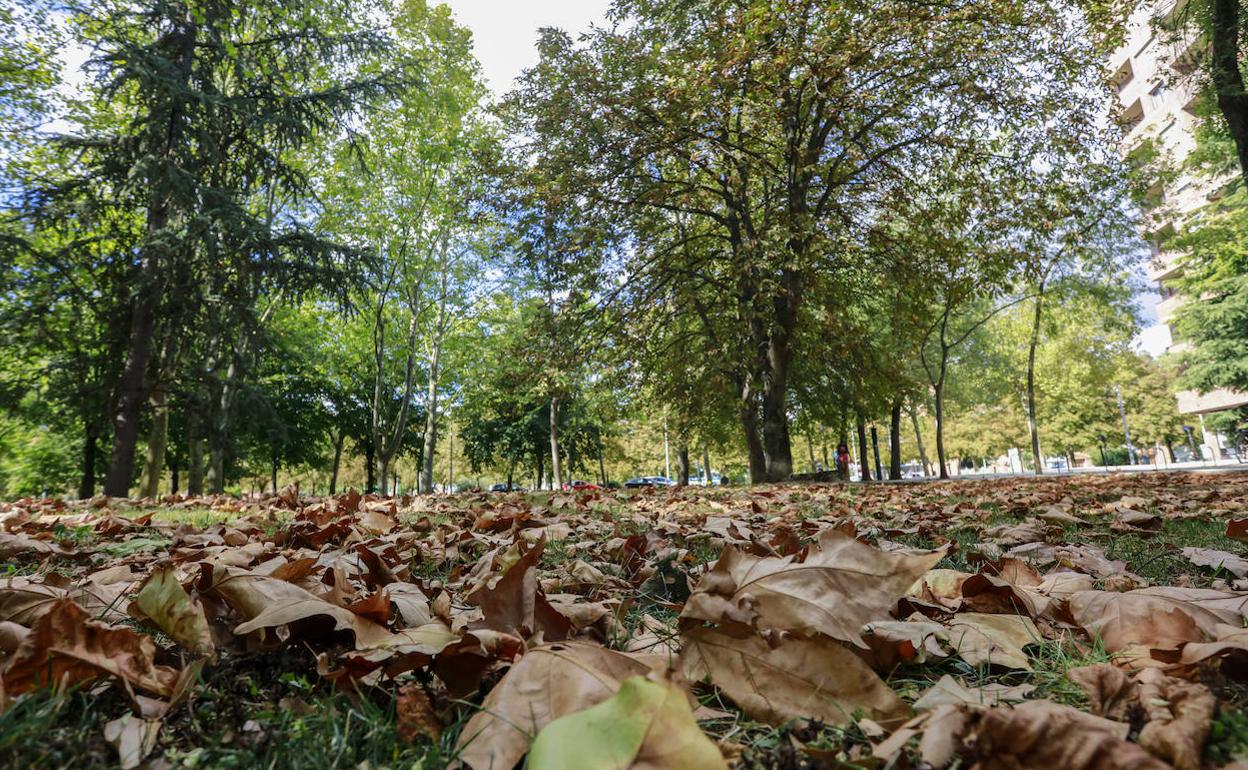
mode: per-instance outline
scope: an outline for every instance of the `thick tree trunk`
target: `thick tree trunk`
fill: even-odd
[[[1036,356],[1041,327],[1043,287],[1043,282],[1036,297],[1029,346],[1027,372],[1027,401],[1028,423],[1036,475],[1042,475],[1044,466],[1038,432],[1037,409],[1035,378]]]
[[[790,435],[788,427],[787,398],[786,390],[788,358],[787,354],[772,353],[770,377],[766,379],[763,395],[762,437],[765,462],[765,477],[767,481],[780,481],[788,478],[793,473]]]
[[[558,409],[559,399],[556,395],[550,399],[550,420],[549,429],[551,460],[552,482],[552,489],[557,490],[562,488],[562,477],[558,427]]]
[[[704,442],[703,447],[702,459],[703,467],[702,469],[703,485],[708,487],[713,485],[712,469],[711,469],[708,444]]]
[[[896,399],[891,406],[889,440],[890,461],[889,466],[889,479],[899,481],[902,477],[901,464],[902,466],[900,439],[902,400]]]
[[[146,375],[150,359],[155,325],[157,294],[153,276],[141,278],[141,286],[133,301],[128,351],[118,390],[119,396],[113,420],[114,434],[109,466],[104,485],[104,494],[114,497],[128,497],[134,468],[134,461],[140,425],[141,410],[147,396]],[[148,234],[163,230],[168,221],[168,212],[164,208],[149,213]],[[154,257],[148,257],[144,271],[153,271]]]
[[[88,420],[85,425],[84,438],[81,457],[82,463],[81,474],[78,492],[78,499],[88,499],[94,496],[96,480],[96,468],[98,448],[98,439],[94,423]]]
[[[346,433],[344,429],[339,429],[337,436],[334,443],[334,453],[330,480],[329,483],[328,494],[332,496],[337,493],[337,484],[340,468],[342,454],[346,437]]]
[[[767,464],[763,444],[760,438],[757,414],[748,385],[738,389],[738,416],[741,423],[746,443],[750,480],[752,484],[762,483],[766,480],[767,470]]]
[[[375,456],[375,451],[371,440],[365,448],[366,476],[366,492],[372,492],[376,491]]]
[[[165,459],[168,437],[168,413],[167,394],[163,387],[153,388],[150,399],[152,422],[149,433],[139,491],[139,497],[154,498],[158,497]]]
[[[683,443],[679,445],[677,453],[678,461],[678,473],[677,484],[682,487],[688,486],[690,473],[690,459],[688,446]]]
[[[1248,185],[1248,95],[1240,68],[1241,0],[1213,0],[1211,24],[1211,75],[1219,107],[1235,145],[1243,179]]]
[[[857,440],[859,453],[860,475],[861,482],[867,482],[871,480],[870,463],[867,442],[865,424],[863,417],[858,415],[856,421]]]

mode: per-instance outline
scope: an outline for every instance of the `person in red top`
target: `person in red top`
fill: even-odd
[[[838,478],[843,481],[848,481],[850,477],[849,465],[850,463],[850,453],[847,444],[843,443],[837,445],[836,454],[836,466]]]

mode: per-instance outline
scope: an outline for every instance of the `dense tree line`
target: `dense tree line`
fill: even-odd
[[[1138,418],[1140,441],[1181,441],[1164,370],[1129,349],[1137,325],[1131,287],[1137,244],[1115,137],[1101,119],[1107,101],[1088,7],[1056,0],[1003,0],[935,6],[897,0],[869,6],[796,0],[616,0],[608,22],[577,41],[559,30],[542,31],[538,62],[498,101],[485,90],[469,34],[445,8],[417,0],[111,0],[4,6],[0,27],[36,30],[1,50],[0,110],[3,129],[0,326],[6,357],[0,376],[2,493],[152,494],[276,488],[297,477],[322,486],[432,491],[468,473],[528,486],[669,470],[683,480],[721,467],[764,482],[829,465],[828,445],[853,443],[869,467],[868,434],[883,435],[889,475],[919,455],[937,474],[1023,446],[1035,457],[1088,452],[1119,418],[1118,393]],[[66,47],[86,52],[85,79],[65,70],[56,51]]]

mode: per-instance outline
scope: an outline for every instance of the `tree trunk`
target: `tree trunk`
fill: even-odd
[[[930,477],[932,472],[928,456],[927,456],[917,416],[917,409],[911,407],[908,411],[910,416],[918,450],[925,477]]]
[[[536,463],[536,482],[534,486],[535,491],[543,488],[544,484],[545,474],[544,457],[545,457],[543,448],[539,445],[535,453]]]
[[[1041,328],[1042,310],[1043,282],[1041,283],[1035,302],[1031,334],[1029,344],[1027,374],[1027,401],[1028,423],[1036,475],[1042,475],[1044,465],[1041,453],[1040,441],[1038,433],[1037,408],[1035,380],[1035,371],[1036,355]]]
[[[94,496],[96,480],[96,467],[98,447],[98,439],[94,422],[87,420],[85,426],[81,458],[82,460],[81,476],[78,491],[78,499],[88,499]]]
[[[147,396],[146,375],[150,358],[155,325],[157,294],[153,276],[140,277],[141,285],[133,301],[128,351],[118,390],[119,394],[116,411],[113,419],[114,435],[109,467],[104,484],[104,494],[114,497],[128,498],[131,483],[142,408]],[[148,236],[165,228],[168,220],[168,210],[162,207],[148,212]],[[144,272],[155,271],[153,255],[145,259]]]
[[[171,458],[169,463],[171,475],[171,484],[170,495],[177,495],[179,490],[179,467],[176,458]]]
[[[704,486],[708,487],[713,485],[713,479],[709,455],[709,448],[708,444],[704,442],[703,447],[703,454],[702,458],[703,464],[702,474],[703,478]]]
[[[747,394],[739,401],[738,414],[746,441],[750,480],[752,484],[762,483],[766,480],[767,472],[767,464],[763,444],[760,439],[757,414],[753,406],[747,389]]]
[[[329,483],[328,494],[332,496],[337,493],[337,484],[340,468],[341,458],[346,436],[346,430],[340,428],[334,443],[334,453],[330,480]]]
[[[689,482],[690,468],[690,461],[689,450],[687,444],[681,443],[678,448],[677,454],[678,458],[678,473],[677,484],[682,487],[688,486]]]
[[[901,398],[892,403],[890,417],[889,446],[890,453],[889,476],[890,480],[898,480],[902,479],[900,435],[902,404]]]
[[[272,491],[275,495],[278,491],[278,481],[279,459],[279,453],[274,449],[271,453],[271,481]]]
[[[371,441],[365,446],[366,476],[366,492],[374,492],[376,489],[375,458],[375,450]]]
[[[432,484],[436,439],[438,396],[437,388],[439,379],[440,354],[446,319],[446,270],[442,275],[437,330],[435,334],[430,355],[429,380],[427,395],[427,411],[424,435],[422,463],[422,474],[418,484],[418,491],[430,489]]]
[[[765,381],[763,397],[762,433],[766,480],[772,482],[786,480],[793,473],[790,435],[788,427],[788,417],[786,401],[787,355],[772,353],[770,377]]]
[[[159,496],[160,481],[162,477],[168,438],[168,407],[165,387],[157,387],[152,390],[150,401],[152,416],[152,424],[149,433],[139,491],[139,497],[154,498]]]
[[[1211,76],[1220,109],[1229,132],[1235,143],[1243,180],[1248,184],[1248,95],[1240,67],[1241,58],[1240,47],[1241,21],[1239,17],[1241,0],[1213,0],[1211,24]]]
[[[154,179],[153,190],[147,206],[145,230],[148,242],[143,247],[137,283],[138,288],[131,304],[130,327],[125,364],[119,381],[117,407],[113,418],[114,434],[109,466],[104,485],[104,494],[114,497],[127,497],[131,483],[142,408],[147,398],[146,376],[151,356],[157,310],[161,293],[159,282],[161,271],[159,247],[154,243],[161,239],[170,222],[171,212],[170,196],[165,190],[166,180]],[[183,83],[189,82],[197,43],[197,26],[189,19],[179,31],[181,37],[176,72]],[[181,142],[182,116],[179,108],[167,117],[169,128],[163,149],[164,158],[157,161],[154,175],[162,172],[161,164],[168,163]]]
[[[811,473],[815,473],[818,471],[817,464],[813,442],[813,438],[808,430],[806,435],[808,446],[808,451],[810,470]]]
[[[595,432],[597,456],[600,474],[600,483],[605,487],[609,481],[606,473],[603,447],[600,430]]]
[[[550,418],[549,431],[551,456],[552,488],[556,490],[562,489],[562,480],[561,461],[558,432],[558,404],[560,399],[556,396],[552,396],[550,402]]]
[[[881,462],[881,457],[879,449],[878,434],[875,424],[873,423],[870,429],[870,433],[875,465],[875,479],[878,481],[883,480],[883,476]]]
[[[946,458],[946,453],[944,445],[943,428],[943,383],[936,385],[934,394],[935,404],[936,438],[937,456],[939,467],[939,479],[949,479]]]
[[[859,414],[856,420],[856,429],[859,454],[860,472],[860,481],[867,482],[871,480],[870,464],[867,443],[865,425],[863,417]]]

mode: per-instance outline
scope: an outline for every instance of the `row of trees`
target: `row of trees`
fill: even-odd
[[[577,474],[605,479],[657,450],[638,436],[665,434],[682,478],[697,464],[740,465],[754,481],[785,479],[824,445],[856,432],[865,457],[867,424],[887,421],[898,470],[906,434],[928,435],[942,476],[958,456],[992,456],[1003,449],[990,415],[1022,422],[1034,456],[1086,450],[1117,414],[1104,389],[1117,382],[1134,409],[1156,415],[1155,441],[1178,439],[1173,412],[1144,402],[1167,387],[1154,365],[1130,352],[1133,229],[1112,133],[1104,129],[1099,61],[1078,6],[1056,0],[1004,0],[938,7],[899,1],[864,7],[799,0],[617,0],[607,24],[580,40],[546,29],[539,40],[540,60],[502,101],[490,103],[465,29],[423,0],[260,0],[106,0],[41,10],[36,3],[6,8],[0,22],[24,31],[0,52],[0,68],[22,68],[0,96],[5,141],[0,318],[6,353],[1,394],[9,494],[58,488],[73,474],[79,495],[143,493],[223,491],[237,482],[315,468],[332,491],[346,480],[392,491],[399,465],[428,492],[458,461],[508,480],[559,484]],[[86,81],[76,84],[54,53],[61,47],[87,52]]]

